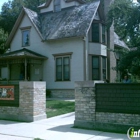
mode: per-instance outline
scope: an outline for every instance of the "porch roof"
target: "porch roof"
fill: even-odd
[[[7,53],[4,54],[0,56],[0,60],[8,59],[12,59],[25,58],[30,58],[43,59],[47,59],[47,57],[33,51],[29,50],[25,48],[18,50]]]

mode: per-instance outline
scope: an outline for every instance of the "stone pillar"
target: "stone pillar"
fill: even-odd
[[[0,106],[0,119],[5,119],[9,120],[22,121],[30,122],[39,120],[44,119],[46,119],[46,82],[29,82],[25,81],[27,82],[20,82],[19,88],[19,92],[15,90],[15,95],[19,94],[19,105],[11,106],[7,104],[6,106]],[[14,100],[13,103],[14,105]],[[6,102],[8,102],[7,100]],[[19,93],[16,93],[17,92]]]
[[[46,117],[46,83],[44,82],[20,82],[20,108],[21,106],[20,112],[20,116],[21,120],[32,121],[40,120],[41,119],[45,119]]]
[[[74,126],[76,127],[89,128],[93,128],[93,127],[95,120],[95,104],[96,106],[95,99],[95,83],[103,83],[103,81],[83,81],[81,82],[75,82],[75,117]]]

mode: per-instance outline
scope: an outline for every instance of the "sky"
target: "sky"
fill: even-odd
[[[10,0],[0,0],[0,11],[1,9],[1,8],[4,2],[8,2]],[[135,2],[138,0],[133,0]]]

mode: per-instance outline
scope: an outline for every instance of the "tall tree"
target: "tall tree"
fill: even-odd
[[[5,43],[8,37],[8,33],[5,33],[3,29],[0,28],[0,54],[3,54],[5,52],[6,48]]]
[[[129,46],[130,47],[134,48],[132,51],[132,49],[128,52],[123,54],[123,55],[118,66],[118,69],[122,71],[125,71],[126,69],[130,72],[135,75],[139,75],[140,76],[140,37],[140,3],[133,3],[133,1],[131,0],[115,0],[113,4],[111,5],[110,10],[108,14],[108,26],[109,28],[112,23],[114,20],[114,26],[115,30],[117,33],[121,38],[122,39],[124,39]],[[140,0],[137,1],[140,2]]]
[[[9,1],[4,3],[1,10],[0,19],[0,27],[2,28],[9,33],[10,33],[10,32],[12,29],[15,23],[15,22],[19,15],[21,11],[22,7],[23,6],[24,6],[34,11],[38,12],[38,8],[37,7],[41,4],[47,0],[12,0],[14,1]]]

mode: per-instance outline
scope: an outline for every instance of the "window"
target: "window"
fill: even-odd
[[[93,56],[92,59],[92,80],[99,80],[100,79],[99,72],[99,57],[97,56]]]
[[[99,42],[100,41],[99,37],[100,38],[99,34],[100,36],[99,31],[99,23],[93,23],[92,26],[92,42]]]
[[[105,45],[106,41],[106,36],[105,29],[105,25],[102,25],[102,43],[104,43]]]
[[[107,79],[106,76],[106,57],[102,57],[102,72],[103,80]]]
[[[30,39],[29,30],[23,30],[22,33],[22,45],[23,47],[31,45],[30,44]]]
[[[54,12],[56,12],[61,11],[60,0],[54,0]]]
[[[56,81],[69,81],[70,79],[70,57],[68,56],[64,57],[60,57],[56,58]]]

